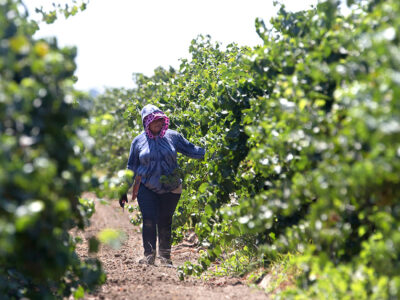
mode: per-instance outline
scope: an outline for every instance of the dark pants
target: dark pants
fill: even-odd
[[[143,220],[142,236],[143,240],[144,254],[146,256],[151,255],[156,253],[156,246],[157,234],[158,232],[159,254],[161,256],[170,259],[171,245],[171,232],[172,218],[180,197],[182,195],[172,193],[158,194],[150,190],[141,183],[137,197],[138,203],[142,214]]]

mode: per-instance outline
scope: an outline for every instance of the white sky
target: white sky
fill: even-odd
[[[272,5],[272,0],[158,0],[90,0],[87,9],[68,19],[60,18],[53,24],[49,25],[43,23],[36,37],[56,36],[60,46],[76,46],[78,50],[77,62],[78,68],[76,74],[79,78],[75,88],[86,90],[93,88],[101,90],[105,87],[133,87],[132,73],[143,73],[147,75],[153,74],[153,70],[159,66],[166,68],[170,66],[177,68],[179,64],[179,59],[189,57],[188,51],[191,40],[195,38],[200,34],[210,34],[213,41],[220,41],[224,46],[234,41],[240,45],[254,46],[262,42],[255,30],[255,21],[256,17],[262,18],[266,24],[278,9]],[[309,8],[311,4],[315,4],[318,0],[281,0],[289,10],[297,10]],[[47,6],[53,2],[65,4],[65,0],[24,0],[32,15],[35,7]]]

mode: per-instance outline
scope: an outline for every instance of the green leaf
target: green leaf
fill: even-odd
[[[202,183],[199,187],[199,189],[198,189],[200,193],[204,193],[206,190],[208,186],[208,183],[204,182],[206,183]]]
[[[97,236],[100,241],[101,242],[113,248],[114,249],[119,249],[126,239],[127,238],[125,233],[124,232],[112,229],[105,229],[100,232],[99,232]]]
[[[85,291],[83,287],[81,286],[79,286],[75,291],[73,294],[75,299],[80,299],[84,298]]]
[[[89,253],[97,253],[99,249],[99,244],[100,246],[99,240],[95,237],[91,237],[89,240]]]

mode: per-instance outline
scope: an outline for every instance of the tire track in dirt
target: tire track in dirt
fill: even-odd
[[[176,269],[161,266],[157,266],[158,260],[155,267],[137,264],[143,253],[141,235],[137,226],[133,226],[129,221],[129,212],[123,213],[116,200],[107,204],[101,204],[96,201],[96,211],[91,219],[91,224],[86,230],[75,233],[83,238],[83,243],[77,244],[77,253],[83,259],[88,257],[88,251],[87,240],[105,228],[111,228],[125,232],[127,238],[121,248],[117,250],[102,244],[96,255],[100,260],[107,275],[107,282],[91,294],[86,294],[84,299],[195,299],[256,299],[268,299],[267,295],[259,290],[253,289],[245,285],[240,278],[219,278],[213,281],[207,281],[189,276],[183,281],[179,280]],[[172,248],[172,259],[175,266],[182,265],[186,260],[195,261],[198,253],[192,248],[182,244]],[[84,196],[89,198],[94,196],[89,194]]]

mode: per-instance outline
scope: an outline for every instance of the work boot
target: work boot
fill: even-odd
[[[172,260],[170,258],[160,257],[159,256],[160,266],[169,267],[171,267],[172,269],[173,265]]]
[[[151,255],[146,255],[137,262],[140,264],[154,265],[155,259],[155,254],[149,254]]]

